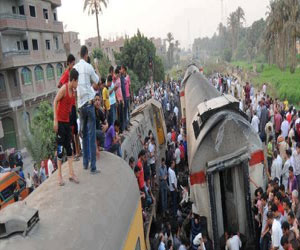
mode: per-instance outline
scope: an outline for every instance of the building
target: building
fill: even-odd
[[[112,63],[115,64],[114,52],[121,52],[124,46],[125,40],[126,38],[121,37],[117,37],[116,40],[111,40],[105,39],[101,41],[101,46],[103,51],[107,56]],[[89,53],[92,53],[93,50],[99,47],[98,42],[98,37],[93,37],[86,40],[85,39],[85,44],[87,47],[89,51]]]
[[[0,139],[0,145],[2,145],[4,150],[12,147],[19,148],[24,147],[23,138],[32,118],[41,101],[46,100],[52,101],[56,93],[57,87],[57,83],[64,69],[63,66],[66,59],[66,54],[63,43],[63,23],[58,21],[57,13],[56,9],[61,5],[61,0],[33,0],[29,1],[21,0],[1,0],[0,3],[0,108],[0,118],[4,133],[4,137]]]
[[[80,58],[80,50],[81,46],[80,41],[78,37],[78,34],[80,33],[69,31],[71,32],[65,32],[63,35],[63,37],[64,47],[67,55],[72,54],[75,56],[77,62]]]
[[[161,38],[155,38],[153,37],[149,39],[153,42],[153,43],[156,49],[156,54],[161,57],[165,55],[166,55],[167,51],[166,46],[167,48],[166,43],[166,39],[162,40]]]

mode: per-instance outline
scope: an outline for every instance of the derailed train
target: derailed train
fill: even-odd
[[[253,238],[254,233],[251,203],[254,193],[255,187],[252,182],[259,186],[263,186],[265,182],[263,145],[258,135],[247,120],[245,114],[239,110],[239,102],[230,95],[223,95],[218,92],[199,71],[195,65],[190,65],[186,72],[180,94],[182,111],[187,133],[191,199],[194,203],[194,209],[196,213],[207,218],[209,235],[213,237],[215,249],[220,249],[220,239],[227,230],[244,234],[249,239]]]

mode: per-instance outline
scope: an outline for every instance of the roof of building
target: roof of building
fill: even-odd
[[[50,249],[78,250],[87,249],[99,249],[103,250],[112,249],[122,249],[127,238],[127,234],[138,205],[140,198],[136,179],[133,172],[124,160],[114,155],[107,152],[101,152],[100,158],[97,162],[97,168],[101,170],[101,174],[91,175],[89,170],[83,170],[81,161],[74,163],[75,172],[80,180],[80,184],[71,183],[67,180],[68,170],[67,164],[63,165],[63,175],[66,185],[62,187],[58,186],[57,177],[57,171],[48,179],[25,200],[27,206],[38,209],[40,220],[33,228],[26,237],[18,234],[12,236],[4,240],[1,239],[0,249],[18,249],[29,250],[41,249],[45,250]],[[4,213],[5,209],[2,209],[0,213]]]

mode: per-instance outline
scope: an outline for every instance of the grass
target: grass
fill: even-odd
[[[268,91],[270,95],[278,97],[281,100],[288,99],[289,103],[296,105],[298,108],[300,105],[300,68],[297,68],[294,74],[290,73],[289,68],[285,71],[281,71],[277,66],[259,63],[255,63],[257,68],[258,76],[253,78],[252,80],[254,84],[260,86],[264,83],[268,83]],[[246,62],[233,62],[232,65],[241,67],[246,70],[253,70],[254,63],[250,64]]]

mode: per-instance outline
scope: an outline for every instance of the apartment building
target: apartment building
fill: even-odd
[[[0,3],[0,114],[0,121],[3,127],[4,137],[0,139],[0,143],[4,150],[12,147],[19,148],[23,147],[24,134],[28,127],[41,101],[46,100],[52,101],[56,93],[56,85],[64,69],[64,64],[66,60],[66,54],[63,42],[63,23],[59,22],[56,9],[61,5],[61,0],[1,0]]]
[[[72,54],[75,56],[77,62],[78,61],[80,60],[80,50],[81,46],[80,41],[78,37],[79,33],[78,32],[68,31],[70,32],[65,32],[63,35],[64,47],[67,55]]]
[[[125,40],[126,38],[121,37],[117,37],[115,40],[111,40],[105,39],[101,41],[101,46],[104,53],[112,63],[113,64],[115,64],[114,52],[121,52],[124,46]],[[98,37],[93,37],[86,40],[85,39],[85,44],[87,47],[89,51],[91,54],[94,49],[99,47],[98,42]]]

